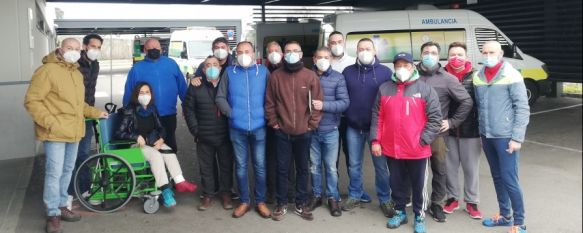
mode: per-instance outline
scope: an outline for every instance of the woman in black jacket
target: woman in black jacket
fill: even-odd
[[[163,202],[166,207],[172,207],[176,205],[173,192],[169,184],[169,180],[166,171],[166,166],[175,183],[177,191],[182,192],[194,192],[197,186],[189,182],[184,179],[179,163],[175,154],[170,147],[165,144],[163,139],[165,132],[160,122],[158,113],[155,107],[152,90],[150,85],[146,83],[139,83],[133,91],[129,105],[124,108],[121,124],[116,132],[116,138],[124,140],[135,140],[137,145],[141,148],[145,158],[150,164],[150,168],[154,176],[157,185],[162,191]]]

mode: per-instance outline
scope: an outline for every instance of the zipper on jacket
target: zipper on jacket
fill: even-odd
[[[245,69],[246,76],[247,92],[247,102],[248,112],[247,110],[248,116],[248,131],[251,131],[251,115],[250,98],[250,89],[249,82],[248,69]]]
[[[295,72],[292,77],[292,89],[293,91],[292,96],[293,109],[292,113],[293,119],[293,128],[296,129],[296,110],[295,95],[294,93],[296,92],[295,87]]]

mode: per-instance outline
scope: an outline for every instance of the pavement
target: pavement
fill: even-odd
[[[535,107],[531,108],[532,115],[525,142],[522,149],[520,161],[520,178],[525,199],[526,213],[526,223],[530,232],[560,233],[573,233],[582,232],[582,98],[549,98],[541,97]],[[333,232],[338,233],[363,232],[412,232],[412,225],[408,224],[393,230],[385,228],[386,219],[380,211],[374,189],[374,170],[368,150],[363,164],[365,187],[375,201],[360,208],[346,212],[340,217],[331,217],[325,205],[314,211],[315,220],[310,222],[303,220],[289,211],[284,220],[279,222],[262,218],[253,211],[239,219],[231,218],[231,211],[223,210],[217,199],[210,210],[202,212],[195,209],[199,202],[198,194],[177,194],[178,206],[172,209],[161,208],[158,213],[150,215],[143,213],[141,200],[134,199],[119,211],[109,214],[99,214],[91,213],[78,206],[75,208],[84,216],[80,222],[63,224],[66,233],[114,232],[210,232]],[[0,161],[0,233],[20,232],[27,233],[44,232],[44,209],[42,201],[42,190],[44,158],[43,155],[31,158]],[[460,210],[448,216],[447,223],[439,223],[427,218],[427,232],[438,233],[465,232],[506,232],[508,228],[484,228],[479,221],[470,219],[465,211]],[[177,134],[179,149],[178,156],[186,178],[200,184],[196,157],[196,145],[188,132],[184,121],[179,118]],[[480,163],[480,208],[486,218],[498,212],[496,198],[486,158],[482,156]],[[341,155],[339,173],[339,189],[342,196],[346,198],[348,181],[344,159]],[[104,97],[98,100],[98,106],[114,97]],[[412,218],[411,209],[407,208],[408,216]]]

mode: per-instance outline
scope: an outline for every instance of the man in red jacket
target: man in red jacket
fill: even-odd
[[[397,228],[408,221],[405,211],[405,207],[409,197],[408,186],[403,181],[410,180],[413,193],[413,210],[415,215],[414,228],[414,233],[425,233],[425,214],[427,194],[426,186],[428,173],[428,159],[431,155],[430,145],[437,135],[441,126],[442,115],[439,100],[435,91],[423,82],[417,82],[419,75],[413,63],[412,55],[408,53],[399,53],[394,58],[395,73],[391,77],[392,81],[385,82],[380,87],[373,108],[372,121],[370,135],[372,146],[371,152],[375,156],[387,156],[388,160],[392,193],[392,199],[395,203],[396,214],[386,222],[388,228]]]

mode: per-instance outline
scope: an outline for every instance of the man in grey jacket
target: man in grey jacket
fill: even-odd
[[[469,94],[456,78],[443,69],[439,63],[440,45],[435,42],[426,42],[421,47],[422,62],[418,63],[418,68],[420,75],[420,80],[424,81],[435,90],[439,98],[443,118],[439,136],[435,139],[431,145],[432,156],[431,157],[431,165],[433,176],[432,182],[431,205],[429,211],[435,221],[440,222],[446,222],[446,217],[441,204],[446,195],[446,159],[447,149],[445,139],[450,128],[454,128],[460,125],[465,119],[472,109],[473,102]],[[449,109],[451,101],[457,102],[459,106],[453,115],[448,116]]]
[[[499,213],[492,218],[483,221],[483,225],[488,227],[503,226],[511,226],[510,232],[527,233],[524,221],[524,203],[518,175],[519,157],[519,151],[524,140],[527,126],[529,122],[530,111],[526,89],[522,75],[509,63],[502,60],[503,52],[499,43],[491,40],[483,45],[482,52],[484,68],[475,74],[473,80],[479,117],[479,130],[481,135],[483,148],[490,167],[499,205]]]

